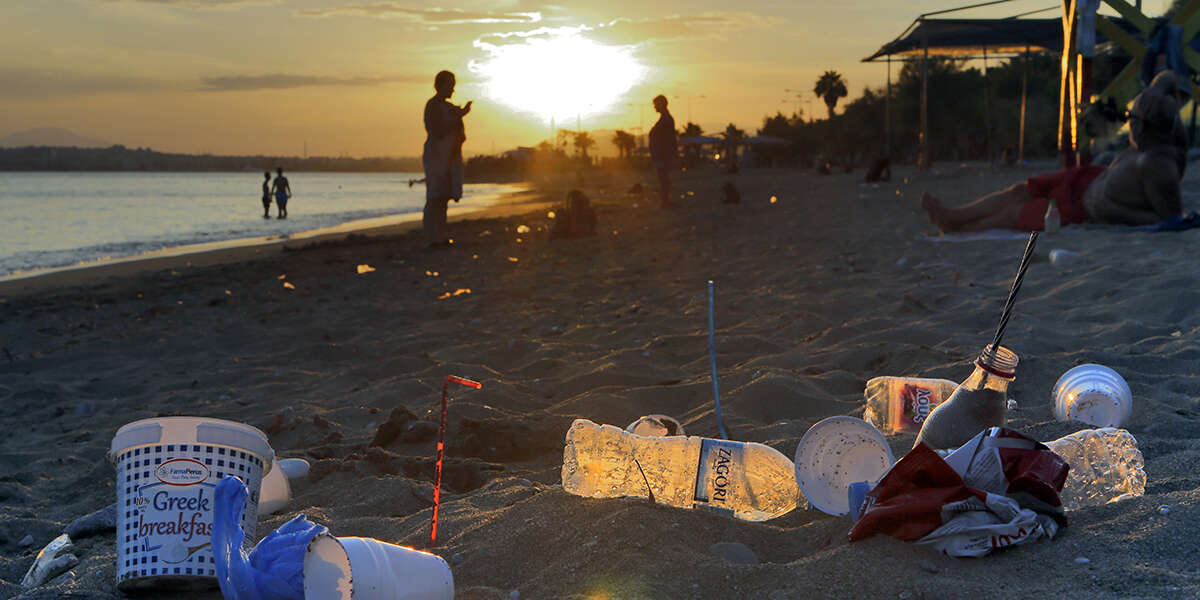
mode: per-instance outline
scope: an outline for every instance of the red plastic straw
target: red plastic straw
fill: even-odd
[[[439,433],[436,452],[436,480],[434,494],[434,502],[430,548],[436,546],[438,520],[444,455],[447,406],[449,400],[448,387],[451,382],[478,389],[482,387],[482,383],[452,375],[445,377],[441,399],[441,409]]]

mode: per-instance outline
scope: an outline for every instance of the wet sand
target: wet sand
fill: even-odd
[[[1200,444],[1200,263],[1194,258],[1200,231],[1155,234],[1111,228],[1071,228],[1041,239],[1005,339],[1020,357],[1009,424],[1046,441],[1085,427],[1053,421],[1049,389],[1075,363],[1100,362],[1125,375],[1135,395],[1131,430],[1146,457],[1147,496],[1074,512],[1060,537],[974,559],[953,559],[882,536],[849,545],[849,519],[803,509],[761,524],[626,499],[586,500],[561,491],[562,438],[574,417],[622,426],[647,413],[670,413],[693,435],[716,435],[708,367],[705,281],[716,281],[717,358],[726,424],[731,438],[765,443],[791,457],[807,428],[829,415],[861,415],[863,383],[878,374],[964,379],[972,358],[990,339],[1026,240],[1020,235],[964,242],[940,238],[918,205],[923,189],[956,204],[1034,173],[971,166],[920,178],[900,167],[893,183],[861,184],[862,172],[829,176],[783,169],[684,176],[682,207],[664,212],[629,190],[633,175],[596,175],[581,186],[597,207],[600,232],[592,238],[549,241],[547,208],[525,206],[452,224],[453,248],[426,251],[419,231],[401,229],[290,244],[207,263],[194,257],[39,283],[0,285],[0,417],[10,433],[0,441],[0,597],[13,597],[36,552],[74,519],[113,502],[113,471],[104,458],[115,429],[138,418],[183,414],[226,418],[268,429],[277,454],[311,460],[313,469],[286,511],[259,521],[259,537],[300,511],[342,536],[363,535],[423,548],[428,542],[438,401],[443,378],[452,373],[483,382],[483,390],[452,389],[438,552],[451,563],[459,598],[1192,598],[1200,592],[1196,571]],[[115,544],[111,532],[77,540],[78,568],[24,598],[115,598]],[[758,564],[733,564],[712,551],[721,541],[745,544]],[[1200,184],[1193,168],[1183,187],[1188,209],[1200,206]],[[1053,247],[1079,252],[1081,260],[1063,268],[1045,259]],[[560,202],[567,188],[543,183],[529,201]],[[742,205],[720,204],[725,180],[741,188]],[[888,438],[897,457],[913,444],[911,434]],[[392,440],[370,445],[389,417]],[[275,417],[290,407],[295,419],[279,428]],[[86,400],[95,404],[95,415],[75,414]]]

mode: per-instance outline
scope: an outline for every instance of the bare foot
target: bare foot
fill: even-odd
[[[928,214],[931,222],[942,229],[942,222],[943,208],[939,199],[927,192],[922,192],[921,202],[921,206]]]

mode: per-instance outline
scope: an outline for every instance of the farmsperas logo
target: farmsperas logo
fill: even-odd
[[[180,458],[167,461],[156,468],[155,475],[158,480],[168,485],[181,486],[189,486],[206,480],[209,475],[209,469],[203,464],[196,460]]]

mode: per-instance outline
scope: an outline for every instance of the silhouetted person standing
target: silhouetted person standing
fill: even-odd
[[[288,215],[287,208],[288,199],[292,196],[288,180],[283,174],[282,167],[277,167],[277,175],[272,185],[272,190],[274,194],[278,212],[277,219],[286,219]]]
[[[436,75],[434,87],[437,93],[427,101],[424,111],[424,123],[427,134],[422,159],[426,185],[426,201],[423,214],[423,224],[430,247],[443,247],[450,244],[446,234],[447,207],[450,200],[459,201],[462,196],[463,167],[462,146],[466,138],[463,118],[471,111],[472,101],[460,107],[449,102],[456,84],[456,78],[452,72],[443,70]]]
[[[654,108],[661,116],[649,132],[649,149],[659,180],[662,209],[675,205],[671,200],[671,176],[674,169],[677,152],[677,136],[674,120],[667,108],[668,104],[667,98],[661,94],[652,99]]]
[[[265,219],[269,219],[269,210],[271,203],[270,178],[271,176],[269,171],[264,172],[264,181],[262,184],[262,203],[264,211],[263,218]]]

